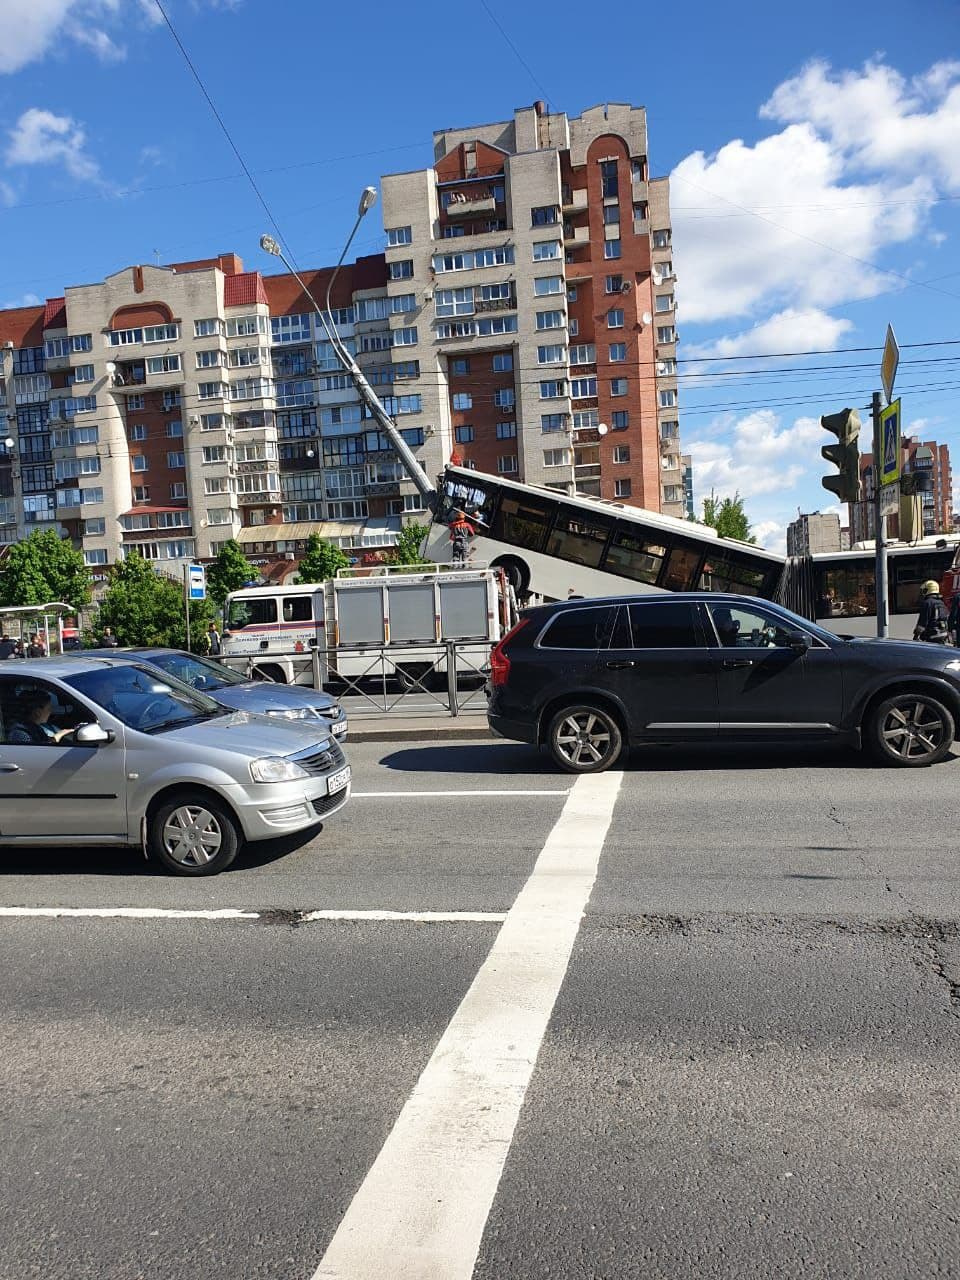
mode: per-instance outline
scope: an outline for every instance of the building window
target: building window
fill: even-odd
[[[614,430],[626,430],[629,426],[629,411],[614,411],[611,415],[611,428]]]
[[[659,392],[659,404],[661,408],[672,407],[676,406],[678,402],[678,394],[676,390],[672,389],[666,389]]]
[[[177,452],[167,452],[167,467],[170,469],[183,469],[185,466],[185,455],[183,451]]]
[[[83,530],[84,536],[101,536],[105,534],[105,529],[106,523],[104,517],[88,518],[84,521]]]
[[[676,334],[674,326],[661,326],[657,328],[657,342],[661,344],[669,344],[676,341]]]
[[[131,468],[134,473],[141,473],[148,471],[148,459],[143,455],[135,454],[131,456]]]
[[[470,358],[462,357],[451,359],[450,370],[453,375],[459,376],[463,376],[470,373]]]
[[[630,459],[630,445],[623,445],[621,446],[616,446],[613,451],[613,462],[617,464],[629,463]]]
[[[626,359],[627,348],[625,343],[614,343],[609,345],[609,359],[611,363],[620,362],[624,362]]]
[[[474,427],[470,425],[461,425],[455,427],[454,432],[456,443],[465,444],[473,442],[475,437]]]
[[[72,371],[70,379],[72,383],[89,383],[95,381],[95,372],[93,364],[76,366]]]
[[[472,394],[467,393],[455,393],[452,398],[452,406],[454,410],[468,410],[472,408],[473,402]]]
[[[564,380],[554,380],[552,381],[541,381],[539,385],[540,395],[540,399],[560,398],[564,398],[566,394],[566,385]]]
[[[541,296],[560,294],[563,292],[564,281],[562,276],[549,276],[547,277],[539,277],[534,279],[534,295]]]
[[[154,326],[148,326],[143,329],[143,340],[144,344],[178,340],[180,334],[179,324],[165,324]]]
[[[311,339],[310,315],[303,313],[295,315],[271,316],[270,321],[272,342],[276,344],[297,343],[309,343]]]
[[[621,243],[620,239],[609,239],[604,241],[604,258],[609,260],[621,258]]]
[[[558,205],[533,207],[531,210],[531,226],[542,226],[556,224],[559,220],[560,209]]]
[[[107,565],[107,550],[103,548],[101,549],[87,549],[83,551],[84,563],[89,566]]]
[[[563,345],[557,344],[556,345],[538,346],[538,364],[542,365],[553,364],[560,364],[565,363],[566,357],[565,349]]]
[[[671,237],[671,233],[669,229],[660,229],[652,231],[652,247],[659,249],[670,247]]]
[[[611,380],[611,396],[616,397],[624,396],[628,394],[628,382],[626,378],[615,378]]]
[[[509,372],[513,370],[514,365],[512,353],[498,353],[493,356],[493,372]]]
[[[175,409],[179,409],[181,405],[181,393],[178,391],[169,390],[163,392],[163,408],[164,412],[169,412]]]
[[[573,415],[573,426],[575,430],[579,430],[596,429],[599,424],[599,410],[595,408],[591,409],[576,411]]]
[[[605,294],[617,294],[622,291],[624,280],[620,273],[615,275],[607,275],[605,278]]]
[[[386,230],[388,247],[392,247],[406,245],[412,243],[412,228],[408,226],[389,228]]]
[[[171,500],[184,500],[186,497],[186,483],[182,482],[175,482],[170,485],[170,496]]]
[[[496,435],[497,439],[507,439],[516,438],[517,432],[516,421],[505,421],[496,423]]]
[[[404,259],[391,262],[388,266],[389,279],[393,280],[412,279],[414,274],[413,260],[409,259]]]
[[[571,398],[576,399],[588,398],[597,396],[597,380],[596,376],[582,378],[573,378],[571,382]]]
[[[603,221],[605,225],[611,225],[618,224],[620,220],[619,204],[615,205],[611,205],[603,207]]]
[[[658,375],[663,376],[676,376],[677,372],[677,363],[675,358],[667,357],[662,360],[657,362],[656,370]]]
[[[536,312],[536,327],[539,331],[555,328],[562,328],[564,324],[564,312],[560,311]]]
[[[673,309],[674,305],[674,294],[670,294],[656,295],[655,300],[655,310],[659,313],[667,312]]]
[[[568,330],[569,336],[574,337],[578,335],[579,329],[579,321],[574,317],[570,317],[568,321]]]
[[[507,455],[498,457],[497,465],[498,473],[503,474],[515,474],[519,471],[518,464],[518,460],[516,455]]]
[[[664,501],[668,503],[680,503],[683,499],[683,488],[679,485],[665,485],[663,491]]]
[[[549,240],[551,241],[535,242],[532,247],[532,261],[560,260],[562,249],[560,240]]]
[[[174,420],[167,423],[166,430],[166,434],[168,438],[183,438],[183,425],[181,420]]]
[[[219,336],[223,334],[224,330],[223,322],[218,318],[208,318],[194,321],[194,331],[195,337]]]
[[[78,334],[70,336],[69,341],[71,353],[82,353],[92,351],[92,334]]]
[[[250,315],[231,318],[226,321],[226,333],[228,337],[266,335],[270,332],[268,317],[254,314]]]
[[[603,198],[614,198],[619,194],[618,180],[618,166],[616,160],[605,160],[600,162],[602,194]]]
[[[135,503],[147,503],[150,499],[150,491],[149,486],[133,486],[133,498]]]
[[[566,421],[566,415],[559,413],[541,414],[541,432],[548,433],[560,432],[565,429]]]
[[[128,432],[130,442],[137,442],[146,440],[147,436],[147,428],[145,424],[136,423],[130,426]]]
[[[556,467],[570,465],[570,454],[568,449],[549,449],[543,451],[544,467]]]
[[[676,420],[663,420],[660,425],[660,438],[663,440],[679,439],[679,422]]]
[[[407,446],[416,447],[423,445],[425,440],[424,428],[404,428],[400,433]]]
[[[631,496],[632,488],[632,484],[629,478],[615,480],[614,485],[614,493],[616,498],[627,498]]]
[[[569,285],[567,288],[567,298],[569,302],[576,302],[578,297],[578,290],[576,285]]]
[[[217,349],[203,350],[196,352],[196,368],[220,367],[223,363],[222,358],[222,353]]]
[[[495,391],[494,396],[494,403],[496,407],[508,409],[512,409],[515,404],[515,391],[511,388],[500,388]]]
[[[585,365],[595,363],[596,357],[595,344],[589,343],[587,344],[578,344],[571,347],[570,352],[570,363],[573,365]]]
[[[608,311],[607,316],[607,327],[611,329],[624,327],[624,310],[615,308]]]

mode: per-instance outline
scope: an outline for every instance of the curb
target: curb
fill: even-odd
[[[402,742],[415,741],[426,742],[487,739],[493,740],[496,736],[485,722],[477,726],[459,725],[451,718],[451,725],[418,726],[364,729],[355,727],[356,720],[350,725],[347,738],[347,748],[353,743]]]

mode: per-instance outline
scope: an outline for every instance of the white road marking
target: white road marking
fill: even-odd
[[[507,917],[507,912],[457,911],[439,912],[435,911],[407,912],[388,910],[317,910],[304,913],[302,917],[303,922],[326,920],[344,920],[407,921],[428,923],[449,922],[503,922]]]
[[[456,798],[467,797],[508,797],[553,796],[564,797],[570,794],[570,789],[546,789],[542,790],[471,790],[449,791],[412,791],[352,792],[352,799],[377,798],[409,798],[442,797]]]
[[[181,919],[192,918],[209,920],[232,919],[259,919],[259,912],[248,912],[233,908],[202,910],[187,910],[141,907],[77,908],[55,907],[0,907],[0,917],[85,917],[108,918],[112,917],[142,919]]]
[[[384,1145],[331,1240],[313,1280],[470,1280],[486,1223],[549,1018],[566,971],[590,892],[622,779],[620,772],[578,778],[529,878],[512,907],[490,951],[401,1112]]]

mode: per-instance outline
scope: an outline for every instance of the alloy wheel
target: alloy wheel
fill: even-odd
[[[593,711],[578,711],[566,715],[557,729],[554,740],[558,752],[572,765],[578,767],[599,762],[607,756],[611,749],[611,735],[606,722]]]
[[[946,730],[942,716],[923,698],[914,698],[890,707],[884,717],[881,728],[881,735],[889,751],[904,761],[920,761],[934,755],[942,744]]]

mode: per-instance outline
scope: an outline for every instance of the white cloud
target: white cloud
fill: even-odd
[[[739,493],[749,499],[759,495],[791,489],[809,472],[823,441],[823,431],[816,419],[805,417],[797,418],[791,426],[781,426],[778,415],[770,410],[759,410],[737,420],[729,414],[715,421],[701,439],[685,442],[685,449],[692,457],[694,480],[699,498],[713,490],[721,497]]]
[[[16,192],[12,186],[4,181],[0,181],[0,205],[7,207],[11,207],[17,203],[17,196]]]
[[[775,520],[763,520],[751,526],[751,531],[759,544],[764,548],[775,551],[784,552],[786,541],[786,526]]]
[[[683,346],[686,357],[726,357],[747,354],[763,355],[806,350],[830,350],[839,346],[841,339],[854,327],[851,321],[833,316],[816,308],[788,308],[735,335],[723,337],[710,343]]]
[[[126,49],[116,44],[104,30],[98,28],[81,26],[74,26],[69,29],[68,34],[75,42],[92,50],[102,62],[112,62],[121,61],[126,58]]]
[[[3,37],[0,41],[0,73],[13,72],[43,56],[52,42],[71,9],[76,7],[76,0],[3,0]]]
[[[8,300],[0,304],[0,309],[6,310],[22,308],[39,305],[42,301],[38,296],[32,293],[27,293],[18,299]]]
[[[929,70],[908,80],[894,69],[875,59],[858,71],[833,72],[828,64],[818,60],[805,66],[799,75],[779,85],[761,109],[761,116],[782,122],[809,122],[845,154],[851,167],[876,172],[927,174],[934,171],[948,191],[960,191],[960,61],[944,61],[933,65]]]
[[[98,183],[102,181],[98,163],[86,152],[86,137],[83,127],[71,117],[57,115],[45,109],[30,108],[21,115],[9,133],[9,141],[4,157],[8,166],[22,165],[27,166],[48,164],[61,165],[73,177],[79,181]]]

